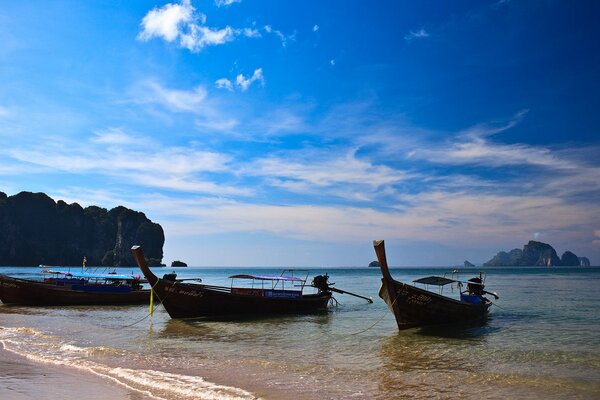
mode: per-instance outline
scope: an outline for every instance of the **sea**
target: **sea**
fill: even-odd
[[[0,305],[0,341],[5,349],[34,361],[59,368],[73,368],[106,378],[113,385],[120,385],[155,399],[279,399],[283,400],[336,399],[600,399],[600,268],[518,267],[485,268],[486,290],[499,293],[486,323],[479,326],[420,328],[398,331],[393,315],[377,294],[381,281],[379,268],[319,268],[310,269],[309,276],[328,273],[336,288],[373,297],[374,303],[339,293],[328,311],[306,315],[293,315],[235,320],[172,320],[159,304],[150,317],[148,305],[115,306],[32,307]],[[281,268],[220,268],[192,267],[174,268],[152,268],[158,276],[175,270],[179,278],[201,278],[206,284],[231,285],[231,274],[280,275]],[[420,277],[448,273],[452,268],[405,267],[390,269],[395,279],[406,282]],[[39,277],[39,268],[1,267],[0,273],[25,278]],[[460,278],[478,275],[480,269],[460,269]],[[138,273],[132,268],[119,268],[118,273]],[[444,294],[456,297],[457,291],[446,287]]]

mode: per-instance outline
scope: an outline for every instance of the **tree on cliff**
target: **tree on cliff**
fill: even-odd
[[[85,255],[88,265],[104,265],[109,266],[136,265],[129,250],[133,244],[142,245],[151,265],[158,265],[163,258],[164,233],[161,226],[149,220],[143,213],[134,211],[121,206],[108,211],[95,205],[84,209],[78,203],[68,204],[61,200],[56,202],[44,193],[22,192],[13,196],[8,196],[0,191],[0,265],[80,265]]]

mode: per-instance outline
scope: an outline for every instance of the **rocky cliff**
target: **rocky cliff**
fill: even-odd
[[[561,257],[561,264],[564,266],[579,266],[581,263],[579,258],[575,254],[570,251],[565,251]]]
[[[580,258],[568,250],[559,258],[554,248],[548,244],[536,241],[530,241],[521,249],[514,249],[509,252],[500,251],[497,255],[487,262],[482,265],[487,266],[581,266]]]
[[[83,208],[78,203],[68,204],[61,200],[56,202],[44,193],[22,192],[10,197],[0,191],[0,265],[81,265],[84,255],[88,265],[103,265],[107,266],[136,265],[129,250],[133,244],[141,244],[151,266],[159,264],[163,256],[164,232],[160,225],[149,220],[143,213],[134,211],[121,206],[108,210],[94,206]]]
[[[580,266],[585,267],[590,267],[590,260],[586,257],[579,257],[580,265]]]
[[[513,249],[508,253],[504,251],[499,252],[496,256],[482,265],[487,266],[549,266],[584,266],[582,259],[586,257],[578,257],[570,251],[564,251],[562,258],[558,258],[555,250],[548,244],[531,240],[523,248],[523,250]],[[586,266],[589,266],[589,260],[585,259],[588,261]]]

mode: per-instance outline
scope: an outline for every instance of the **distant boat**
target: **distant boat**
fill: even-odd
[[[484,290],[485,286],[482,277],[476,277],[466,281],[438,276],[430,276],[414,280],[413,282],[426,285],[440,286],[440,294],[412,285],[394,280],[389,271],[385,253],[384,240],[372,242],[382,270],[382,285],[378,294],[384,300],[394,315],[399,329],[401,330],[419,326],[478,322],[485,321],[492,303],[483,295],[488,294],[498,298],[496,294]],[[460,292],[460,300],[441,295],[441,288],[448,284],[456,284],[460,287],[466,286],[466,290]]]
[[[50,276],[42,280],[22,279],[0,274],[0,301],[6,304],[35,305],[41,306],[52,305],[110,305],[147,303],[150,298],[150,290],[142,288],[140,276],[124,275],[113,273],[103,273],[75,272],[46,269],[40,272]]]
[[[230,278],[252,281],[251,287],[233,287],[233,280],[231,287],[190,283],[186,283],[175,279],[174,273],[167,279],[160,279],[149,269],[140,246],[133,246],[132,253],[138,265],[162,303],[171,318],[186,318],[253,315],[267,315],[289,313],[308,313],[326,309],[332,296],[332,291],[351,294],[329,286],[327,275],[319,275],[314,278],[312,286],[318,289],[317,293],[311,294],[303,294],[308,275],[304,278],[289,275],[271,276],[240,274],[230,276]]]

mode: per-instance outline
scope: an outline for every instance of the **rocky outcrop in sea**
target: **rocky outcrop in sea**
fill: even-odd
[[[560,259],[554,248],[548,244],[531,240],[522,249],[514,249],[508,252],[501,251],[489,261],[483,264],[485,266],[584,266],[580,258],[570,251],[565,251]],[[589,266],[589,260],[585,259],[588,261],[586,266]]]
[[[0,265],[26,266],[39,265],[81,265],[85,256],[88,265],[121,266],[135,264],[130,251],[131,245],[138,244],[142,246],[150,265],[159,265],[163,257],[164,231],[160,225],[151,221],[142,213],[120,206],[109,210],[95,206],[83,208],[78,203],[68,204],[60,199],[57,203],[44,193],[21,192],[10,197],[0,191]]]

